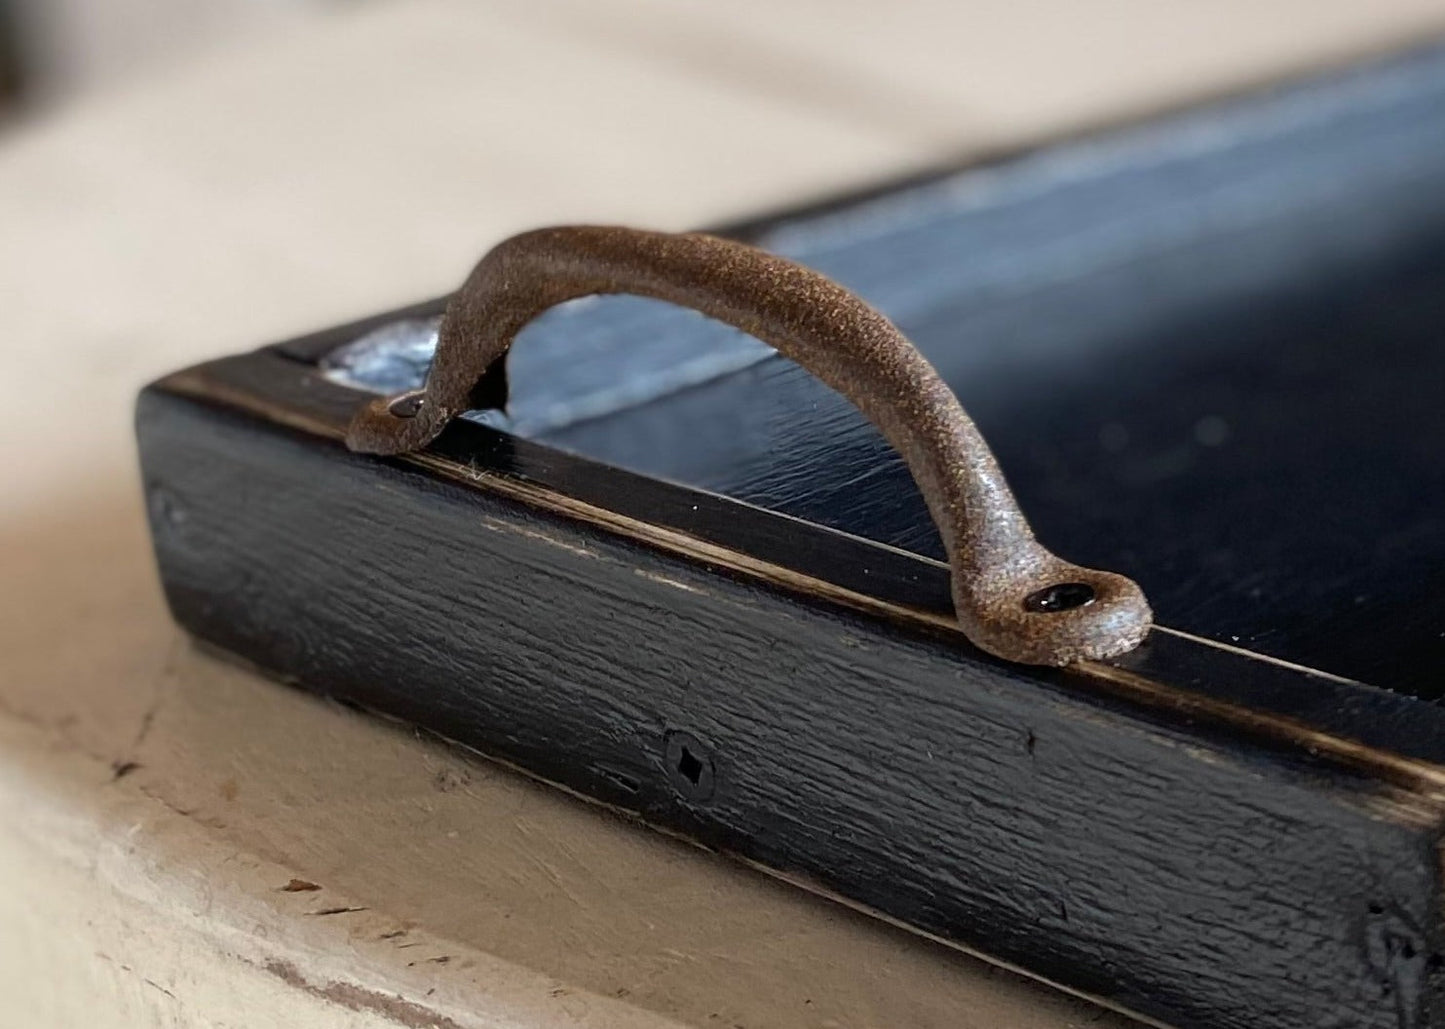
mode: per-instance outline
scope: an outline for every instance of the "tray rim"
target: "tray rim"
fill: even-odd
[[[1014,665],[986,654],[969,643],[946,609],[947,565],[932,559],[728,497],[619,469],[475,423],[457,420],[426,451],[378,460],[404,465],[450,484],[503,496],[551,514],[582,522],[638,544],[814,601],[848,608],[899,628],[946,640],[970,661],[996,666],[1052,686],[1114,699],[1175,719],[1195,720],[1249,736],[1263,745],[1335,761],[1401,787],[1445,799],[1445,710],[1433,703],[1158,625],[1140,649],[1119,659],[1083,662],[1061,669]],[[146,387],[284,427],[348,455],[343,439],[351,414],[372,395],[328,380],[305,356],[327,350],[367,326],[434,310],[441,301],[430,301],[284,343],[182,369]],[[785,535],[790,555],[823,553],[832,546],[865,558],[862,566],[827,560],[827,569],[766,555],[768,541]],[[725,535],[639,516],[631,507],[660,502],[670,509],[696,511]]]

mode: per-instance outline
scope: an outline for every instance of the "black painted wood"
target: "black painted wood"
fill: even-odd
[[[1179,1026],[1249,1027],[1444,1025],[1438,994],[1440,801],[1434,789],[1398,782],[1365,764],[1106,694],[1085,676],[1008,667],[929,627],[897,624],[692,561],[411,464],[353,457],[336,442],[160,388],[143,395],[138,421],[156,550],[172,611],[189,631],[286,679],[417,723],[585,794],[1050,979]]]
[[[620,469],[468,421],[456,421],[430,450],[458,467],[484,469],[645,523],[679,531],[687,536],[877,600],[946,618],[950,609],[947,571],[943,563],[739,500]],[[1299,732],[1321,733],[1396,757],[1445,764],[1445,708],[1410,696],[1292,666],[1161,628],[1140,649],[1111,663],[1116,668],[1167,688],[1182,710],[1200,702],[1285,720]],[[210,363],[187,388],[223,395],[244,406],[304,417],[338,437],[365,395],[318,377],[309,359],[297,359],[296,354],[323,353],[355,337],[364,327],[395,320],[387,315],[356,328],[348,325],[269,350]],[[440,301],[407,312],[432,312]]]
[[[337,441],[365,394],[332,381],[317,364],[367,331],[440,311],[438,300],[176,375],[143,394],[137,422],[157,557],[173,612],[188,630],[288,681],[410,720],[534,774],[926,932],[1179,1027],[1445,1026],[1439,843],[1445,796],[1439,592],[1445,547],[1440,301],[1445,280],[1445,50],[1427,50],[1368,70],[1114,137],[1074,143],[733,230],[826,270],[880,304],[926,349],[983,425],[1042,537],[1071,558],[1126,571],[1147,584],[1165,626],[1122,660],[1061,671],[1012,667],[973,650],[948,624],[947,575],[913,487],[870,429],[796,368],[704,322],[643,301],[604,301],[543,318],[517,347],[510,419],[454,424],[425,455],[390,462],[352,456]]]

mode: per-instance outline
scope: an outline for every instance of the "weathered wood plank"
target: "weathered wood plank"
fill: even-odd
[[[1390,786],[1326,758],[1280,752],[1271,742],[1177,722],[1091,692],[1082,684],[1041,682],[916,631],[723,574],[594,528],[410,468],[350,456],[335,444],[154,391],[144,398],[139,421],[159,557],[173,611],[191,631],[290,680],[420,724],[610,805],[1063,984],[1181,1026],[1397,1026],[1401,1009],[1433,1023],[1439,1014],[1425,984],[1439,978],[1438,802],[1430,795]]]

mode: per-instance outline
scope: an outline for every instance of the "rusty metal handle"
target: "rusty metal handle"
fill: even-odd
[[[346,441],[353,450],[388,455],[426,447],[453,417],[467,410],[474,387],[527,323],[558,303],[587,295],[627,293],[653,297],[697,310],[768,343],[854,403],[902,456],[922,492],[949,558],[956,615],[965,634],[979,647],[1007,660],[1056,665],[1120,654],[1137,646],[1148,632],[1152,614],[1139,586],[1121,575],[1078,567],[1053,555],[1036,541],[987,444],[938,373],[889,320],[856,296],[817,272],[744,244],[702,234],[671,234],[612,227],[575,226],[535,230],[506,239],[484,256],[445,310],[436,355],[423,390],[373,401],[353,418]]]

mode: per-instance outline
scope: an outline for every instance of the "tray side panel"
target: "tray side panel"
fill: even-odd
[[[1052,685],[931,637],[759,585],[408,467],[351,455],[337,445],[155,389],[142,396],[138,419],[149,511],[168,602],[186,629],[290,682],[411,721],[539,776],[946,940],[1179,1027],[1394,1027],[1444,1024],[1436,998],[1441,967],[1436,806],[1320,760],[1297,759],[1185,725],[1169,725],[1068,684]]]

